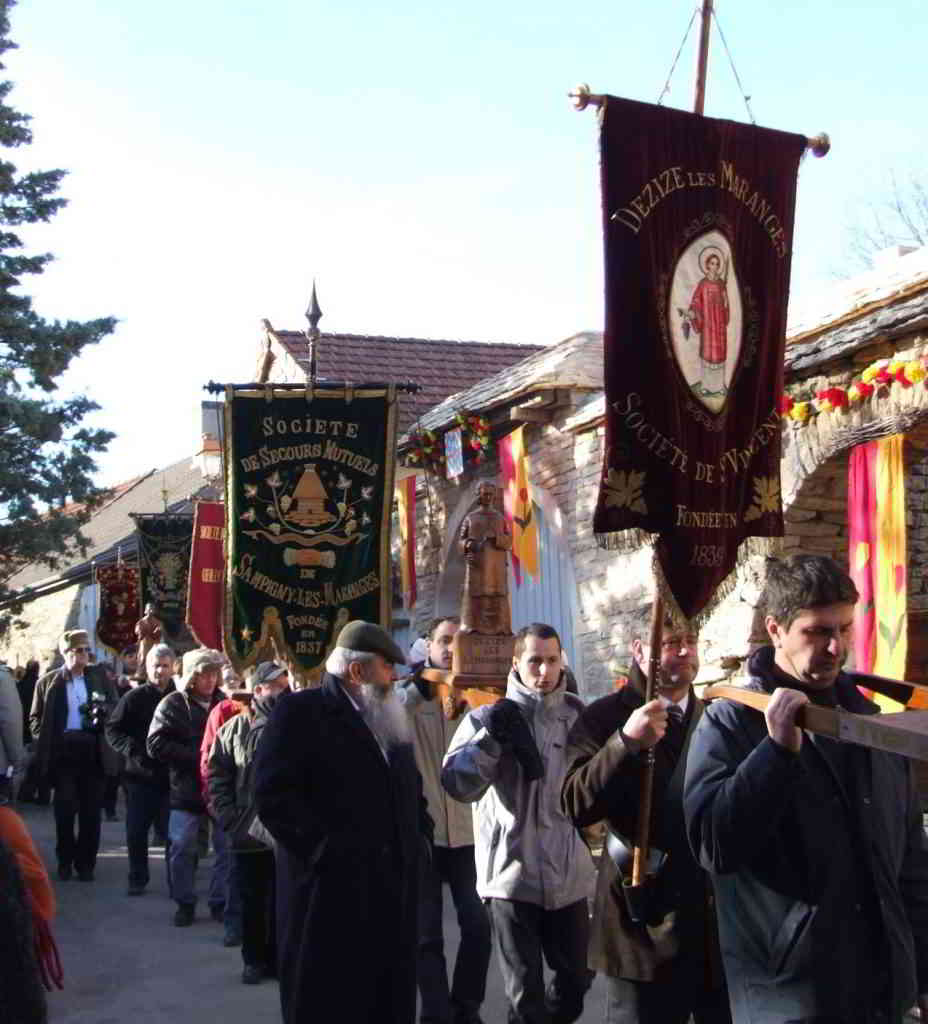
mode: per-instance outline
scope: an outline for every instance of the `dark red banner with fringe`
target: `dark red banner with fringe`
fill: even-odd
[[[97,567],[95,573],[100,592],[100,611],[96,627],[97,638],[105,645],[118,654],[130,646],[136,646],[134,627],[140,615],[138,594],[139,582],[138,567],[121,564]]]
[[[188,579],[188,598],[186,622],[199,645],[218,650],[222,650],[222,625],[225,563],[223,545],[225,525],[225,508],[222,502],[198,501],[195,506],[190,567]]]
[[[605,361],[606,433],[602,479],[593,525],[601,546],[627,549],[655,539],[659,585],[688,619],[705,612],[735,565],[741,544],[750,537],[766,538],[783,535],[779,477],[780,443],[779,412],[797,168],[806,145],[803,137],[608,96],[602,115],[601,137],[606,289]]]

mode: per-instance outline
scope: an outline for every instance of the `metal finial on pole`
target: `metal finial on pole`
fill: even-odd
[[[314,279],[310,302],[305,313],[306,318],[310,325],[308,331],[306,332],[308,340],[314,340],[319,337],[320,332],[318,326],[323,314],[318,302],[316,288],[316,284]]]
[[[323,315],[317,299],[316,284],[314,278],[310,303],[305,313],[309,326],[305,334],[309,349],[309,381],[314,385],[316,378],[316,343],[321,335],[318,325]]]

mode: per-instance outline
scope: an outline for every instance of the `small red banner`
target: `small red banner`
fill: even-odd
[[[97,637],[105,646],[120,654],[126,647],[134,646],[136,641],[134,627],[140,615],[138,598],[139,582],[138,568],[120,564],[112,566],[101,566],[96,569],[96,580],[100,589],[100,612],[96,627]]]
[[[219,502],[198,501],[195,510],[188,591],[186,621],[197,642],[204,646],[218,650],[222,649],[222,625],[224,562],[225,505]]]

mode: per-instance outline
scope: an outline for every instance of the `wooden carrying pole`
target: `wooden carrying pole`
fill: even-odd
[[[655,758],[655,750],[652,745],[646,752],[644,768],[640,783],[637,832],[633,855],[632,876],[631,883],[633,887],[643,886],[650,847],[650,828]],[[646,687],[644,698],[646,704],[654,699],[660,671],[664,613],[663,600],[657,591],[652,606],[649,643],[649,658]]]
[[[699,115],[704,115],[706,81],[708,65],[708,57],[712,11],[712,0],[704,0],[701,13],[701,25],[697,66],[694,106],[694,112]]]
[[[822,707],[810,703],[800,706],[796,716],[796,723],[800,728],[819,735],[923,761],[928,761],[928,710],[914,710],[868,715],[848,712],[841,708]],[[702,694],[703,700],[728,699],[763,713],[772,697],[769,693],[723,684],[717,684],[707,688]]]

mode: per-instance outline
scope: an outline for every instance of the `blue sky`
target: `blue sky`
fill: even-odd
[[[54,266],[28,286],[42,315],[61,318],[120,317],[117,333],[78,360],[65,386],[90,393],[104,408],[98,419],[119,434],[101,463],[101,480],[111,483],[192,452],[201,384],[211,379],[243,381],[252,377],[262,316],[278,327],[300,330],[313,277],[317,278],[326,331],[546,343],[602,325],[602,264],[595,115],[574,112],[565,95],[576,83],[650,102],[657,99],[695,6],[677,1],[570,5],[552,0],[362,3],[283,0],[161,0],[157,5],[121,0],[22,0],[12,13],[12,37],[21,48],[7,55],[13,105],[34,117],[35,145],[12,155],[19,167],[62,167],[71,171],[62,190],[71,205],[50,224],[26,236],[31,248],[55,252]],[[890,168],[904,177],[923,166],[926,142],[923,69],[928,7],[922,0],[812,5],[797,1],[732,5],[718,0],[719,20],[759,124],[808,134],[829,131],[834,149],[824,160],[806,159],[800,173],[792,284],[794,299],[821,289],[845,266],[845,227],[885,193]],[[716,117],[747,118],[719,36],[714,30],[706,113]],[[664,102],[691,107],[696,37],[695,25]]]

